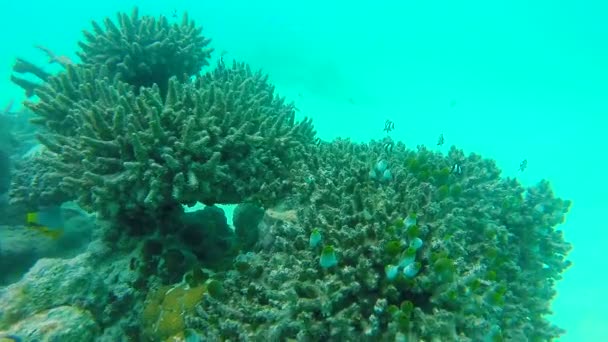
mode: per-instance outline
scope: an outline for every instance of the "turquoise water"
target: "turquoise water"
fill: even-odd
[[[311,1],[301,2],[209,1],[139,2],[105,1],[97,3],[32,1],[26,3],[10,0],[0,4],[0,27],[3,39],[0,55],[0,106],[13,98],[20,99],[22,91],[8,81],[14,59],[17,55],[41,63],[45,60],[31,45],[42,44],[58,53],[74,57],[81,30],[90,28],[90,19],[100,19],[138,4],[141,13],[154,15],[186,10],[204,29],[216,51],[248,63],[267,72],[280,93],[295,101],[300,113],[312,117],[320,137],[327,139],[341,136],[363,141],[383,136],[382,128],[386,118],[395,122],[394,137],[411,146],[419,144],[434,146],[439,133],[444,133],[446,143],[495,159],[506,176],[516,176],[528,186],[543,178],[550,179],[558,196],[574,201],[564,226],[565,236],[575,246],[570,256],[574,263],[558,286],[558,295],[554,302],[554,322],[567,330],[561,341],[608,341],[608,307],[604,305],[606,289],[603,251],[608,240],[608,228],[601,215],[608,207],[605,173],[608,168],[605,135],[608,119],[608,44],[607,6],[598,1],[468,1],[345,2]],[[517,170],[521,159],[528,159],[529,168],[519,176]]]

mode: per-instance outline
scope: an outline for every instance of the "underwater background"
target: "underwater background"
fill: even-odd
[[[600,1],[333,1],[148,1],[130,2],[109,0],[86,3],[78,1],[7,1],[0,3],[0,30],[3,34],[0,52],[0,107],[15,99],[15,111],[24,98],[23,90],[10,82],[11,69],[17,56],[38,63],[45,63],[47,58],[32,46],[39,44],[76,60],[77,41],[82,40],[82,29],[90,30],[90,21],[114,16],[119,11],[128,13],[137,5],[141,14],[155,16],[187,11],[210,39],[215,52],[212,57],[246,61],[254,69],[263,69],[280,94],[294,101],[299,113],[313,119],[317,135],[325,141],[344,136],[360,142],[384,138],[385,120],[394,122],[393,138],[410,146],[423,145],[446,153],[451,145],[495,160],[504,177],[516,177],[525,187],[544,179],[550,180],[557,197],[572,200],[572,206],[561,228],[573,248],[568,257],[573,263],[558,283],[551,321],[567,331],[559,341],[608,341],[608,307],[606,303],[605,247],[608,242],[608,226],[604,217],[608,206],[606,131],[608,127],[608,24],[608,4]],[[436,147],[439,134],[445,137],[445,145]],[[519,171],[521,160],[528,160],[527,169]]]

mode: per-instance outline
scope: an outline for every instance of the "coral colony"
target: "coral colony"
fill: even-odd
[[[20,281],[0,290],[0,332],[6,336],[30,336],[25,340],[102,341],[136,340],[145,341],[362,341],[547,341],[564,333],[547,320],[556,283],[570,263],[565,259],[571,247],[556,226],[562,223],[571,203],[555,197],[547,181],[525,189],[516,179],[504,178],[492,160],[451,147],[446,155],[423,147],[409,149],[400,141],[358,143],[343,139],[321,143],[309,119],[296,120],[294,105],[280,98],[266,75],[241,62],[220,61],[209,67],[210,41],[185,14],[181,22],[170,23],[166,17],[139,16],[136,10],[85,31],[78,62],[63,63],[64,71],[43,77],[38,84],[25,85],[39,97],[25,103],[43,129],[39,137],[45,152],[24,161],[16,171],[11,188],[11,201],[32,208],[74,200],[86,211],[98,214],[98,238],[84,253],[72,259],[41,259]],[[234,230],[227,225],[224,212],[213,204],[239,204],[234,215]],[[43,320],[55,320],[54,329],[31,328]],[[183,211],[198,202],[207,206],[201,211]],[[394,130],[394,122],[386,121],[386,133]]]

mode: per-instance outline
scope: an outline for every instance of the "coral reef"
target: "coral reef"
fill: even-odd
[[[116,341],[131,338],[137,339],[140,333],[140,318],[146,294],[136,290],[134,286],[138,275],[137,271],[130,267],[131,261],[141,253],[141,243],[131,241],[126,245],[110,245],[98,239],[90,244],[85,252],[70,259],[41,259],[16,283],[0,288],[0,331],[13,334],[25,340],[52,340],[52,336],[64,336],[69,342],[68,336],[91,336],[90,341]],[[83,323],[82,335],[75,335],[74,327],[75,323]],[[112,230],[109,224],[98,226],[98,230]],[[35,330],[35,326],[53,328]]]
[[[182,77],[196,74],[204,64],[211,50],[206,48],[209,41],[200,35],[201,30],[185,17],[181,25],[169,25],[164,16],[158,20],[148,17],[139,18],[135,8],[132,15],[119,14],[119,28],[110,19],[105,20],[106,32],[94,23],[94,34],[86,33],[87,43],[82,43],[81,64],[64,64],[65,72],[46,77],[36,91],[40,101],[25,103],[37,115],[31,121],[46,127],[38,138],[49,149],[43,155],[46,178],[59,182],[58,189],[37,189],[44,193],[67,193],[76,198],[81,206],[110,218],[122,217],[122,222],[142,214],[164,216],[181,204],[239,203],[250,199],[266,203],[276,200],[290,188],[284,181],[295,162],[300,160],[305,146],[313,142],[315,132],[310,121],[295,122],[295,107],[274,94],[274,88],[261,72],[252,72],[246,64],[234,62],[231,68],[220,61],[215,69],[190,82]],[[25,196],[20,189],[28,182],[18,182],[14,188],[17,199]]]
[[[108,284],[105,284],[101,274],[93,268],[87,254],[82,254],[72,259],[40,259],[20,281],[0,289],[0,328],[9,330],[12,325],[27,318],[35,313],[65,305],[75,306],[93,313],[94,316],[100,316],[104,309],[105,301],[110,291]]]
[[[311,120],[295,120],[295,107],[276,95],[265,74],[251,71],[247,64],[220,60],[211,70],[199,75],[211,51],[200,30],[185,16],[181,24],[169,24],[167,18],[138,17],[136,9],[131,16],[119,13],[117,25],[107,18],[104,31],[97,23],[81,45],[81,64],[64,63],[65,72],[45,77],[35,91],[40,100],[25,103],[37,116],[33,121],[45,128],[38,137],[46,149],[28,167],[44,171],[44,177],[32,172],[37,195],[29,195],[25,186],[15,187],[12,194],[25,203],[73,199],[105,221],[87,252],[71,260],[40,260],[21,281],[0,290],[0,328],[10,332],[30,316],[55,310],[85,310],[79,319],[90,316],[99,330],[98,341],[183,339],[191,335],[211,340],[408,341],[550,340],[563,332],[546,320],[555,284],[569,264],[566,258],[570,246],[555,227],[563,221],[571,202],[555,198],[547,181],[526,189],[514,179],[503,178],[493,161],[452,148],[446,156],[420,146],[415,151],[393,140],[363,144],[340,139],[330,142],[317,141]],[[234,214],[235,232],[228,227],[223,211],[213,206],[217,203],[242,203]],[[183,206],[200,202],[208,206],[200,212],[184,213]],[[14,177],[19,184],[29,184],[23,173]]]
[[[293,163],[299,160],[305,146],[313,143],[314,131],[309,120],[295,123],[293,105],[285,104],[283,100],[273,95],[274,90],[261,73],[252,73],[245,64],[234,63],[231,68],[220,63],[215,70],[201,77],[194,83],[180,83],[175,79],[170,79],[168,96],[163,100],[158,87],[142,88],[141,95],[136,95],[119,81],[113,83],[95,82],[100,100],[94,101],[79,95],[77,109],[48,110],[48,104],[55,102],[56,96],[41,96],[41,101],[30,108],[42,117],[76,117],[69,126],[76,129],[53,129],[54,125],[47,125],[54,133],[41,136],[41,141],[50,151],[46,156],[49,163],[61,177],[60,187],[66,192],[78,195],[78,201],[85,208],[96,210],[111,217],[128,209],[156,211],[160,208],[202,202],[206,204],[221,203],[237,203],[249,200],[273,201],[289,186],[279,180],[286,179]],[[69,73],[73,68],[68,68],[68,73],[57,77],[70,79],[79,72]]]
[[[40,155],[32,155],[32,156],[18,160],[13,171],[9,193],[10,203],[14,206],[20,207],[22,213],[29,211],[34,211],[41,207],[55,205],[59,205],[74,198],[58,186],[61,179],[61,175],[54,171],[54,169],[47,165]]]
[[[93,317],[89,312],[72,306],[58,306],[51,309],[42,311],[26,318],[13,325],[8,331],[0,331],[0,336],[10,335],[15,336],[27,336],[27,341],[61,341],[70,342],[93,341],[99,334],[100,329]]]
[[[264,210],[256,205],[249,203],[244,203],[239,205],[238,205],[234,211],[233,218],[235,234],[238,242],[242,250],[250,250],[257,242],[259,238],[259,233],[257,229],[258,224],[264,216]]]
[[[13,67],[13,72],[22,75],[26,75],[30,74],[36,77],[41,81],[45,81],[52,75],[47,72],[43,70],[43,68],[36,65],[21,58],[17,58],[14,66]],[[10,80],[15,84],[22,88],[25,92],[26,97],[33,97],[36,91],[41,84],[23,77],[12,74]]]
[[[179,284],[175,286],[166,286],[149,293],[142,316],[143,333],[148,339],[155,340],[165,340],[169,338],[183,333],[185,329],[185,325],[184,318],[188,315],[193,313],[195,307],[202,299],[207,289],[202,284],[195,287],[190,287],[186,284]]]
[[[12,115],[7,115],[4,113],[0,113],[0,194],[6,193],[9,189],[11,178],[11,171],[12,165],[11,156],[17,144],[16,138],[13,133],[14,120],[12,120]]]
[[[198,74],[202,67],[208,65],[208,59],[213,49],[207,47],[210,41],[201,35],[202,29],[189,19],[185,12],[181,22],[171,24],[165,16],[161,16],[157,19],[149,16],[139,17],[138,9],[134,8],[130,16],[124,13],[117,13],[117,24],[108,18],[104,19],[105,31],[97,22],[93,21],[93,32],[84,31],[86,41],[78,43],[82,50],[78,55],[85,65],[106,67],[112,75],[118,75],[119,79],[133,86],[137,92],[142,87],[150,87],[155,84],[161,89],[161,94],[166,94],[167,82],[173,76],[180,78]]]
[[[415,153],[398,143],[391,154],[385,154],[381,143],[375,142],[365,145],[339,140],[322,146],[308,156],[310,169],[301,171],[299,194],[285,201],[298,211],[298,221],[278,220],[267,215],[257,228],[261,236],[255,252],[247,255],[247,267],[235,264],[235,271],[230,271],[224,283],[226,295],[224,301],[206,297],[196,315],[190,319],[190,326],[206,334],[209,339],[254,340],[258,339],[339,340],[387,340],[407,338],[430,340],[549,340],[563,332],[548,322],[549,304],[555,294],[554,283],[569,264],[564,258],[570,247],[553,227],[561,222],[571,203],[555,198],[545,181],[527,191],[512,179],[503,179],[493,162],[474,155],[466,156],[453,147],[447,157],[420,148]],[[324,244],[334,246],[338,264],[330,268],[320,266],[321,245],[311,246],[308,240],[315,229],[322,234]],[[395,264],[395,254],[407,259],[411,249],[413,258],[405,263],[420,262],[418,273],[405,271],[391,279],[386,272],[386,265]],[[390,181],[373,178],[370,171],[377,167],[379,160],[392,174]],[[449,173],[452,163],[462,165],[463,174]]]
[[[70,203],[66,203],[58,211],[61,216],[62,225],[54,228],[61,230],[61,235],[57,238],[51,238],[33,229],[24,227],[24,212],[19,210],[15,213],[14,217],[9,217],[13,212],[9,210],[5,211],[0,226],[0,273],[0,286],[15,282],[35,264],[39,258],[68,258],[83,252],[86,248],[86,244],[92,240],[93,232],[96,228],[94,218],[69,208]],[[7,225],[9,221],[14,221],[14,225]]]
[[[228,226],[226,217],[223,210],[215,206],[208,206],[200,210],[190,213],[186,213],[182,214],[179,226],[175,232],[180,238],[185,248],[194,254],[201,263],[208,265],[213,265],[224,260],[225,257],[233,252],[235,238],[233,230]]]
[[[44,127],[51,133],[67,136],[75,136],[84,119],[80,112],[95,103],[108,109],[112,108],[113,103],[108,92],[111,88],[122,93],[132,92],[133,88],[125,83],[119,81],[117,75],[110,74],[106,68],[97,66],[88,66],[77,64],[66,65],[65,71],[51,76],[35,90],[39,101],[27,101],[23,104],[37,114],[29,121]]]

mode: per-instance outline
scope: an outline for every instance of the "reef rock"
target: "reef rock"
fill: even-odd
[[[40,259],[20,281],[4,288],[0,289],[0,329],[7,329],[12,325],[29,317],[48,310],[62,306],[69,305],[84,311],[89,311],[94,315],[100,314],[104,310],[105,302],[99,298],[109,298],[109,290],[104,281],[103,275],[96,270],[89,259],[90,254],[85,253],[71,259]]]
[[[78,308],[73,306],[60,306],[49,310],[46,310],[24,319],[14,324],[5,331],[0,331],[0,335],[7,334],[13,335],[28,341],[56,341],[69,342],[92,341],[98,333],[99,327],[93,318],[90,312]]]

